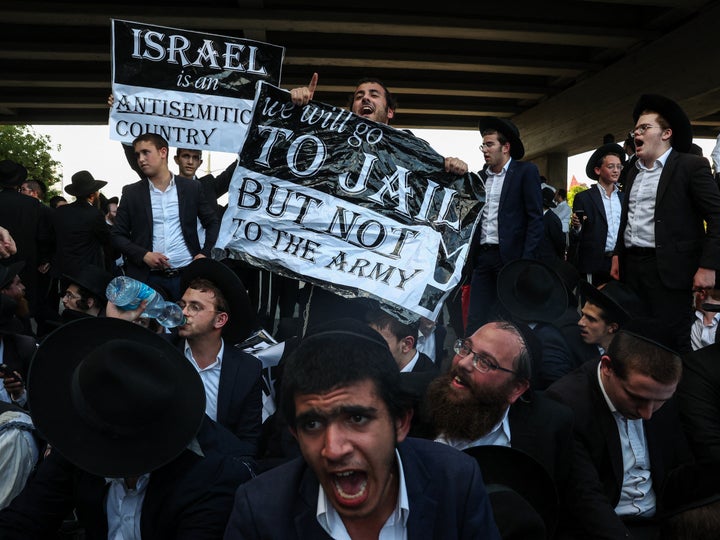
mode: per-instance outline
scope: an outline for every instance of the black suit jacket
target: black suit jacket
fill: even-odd
[[[262,428],[262,379],[261,374],[262,364],[257,358],[234,347],[226,342],[221,365],[220,379],[218,391],[217,414],[217,422],[226,427],[240,439],[244,455],[256,457]]]
[[[404,471],[410,507],[407,529],[409,539],[435,539],[440,540],[463,539],[499,540],[499,534],[495,525],[489,500],[482,479],[479,467],[474,459],[446,445],[425,440],[408,438],[398,445]],[[268,471],[238,489],[232,514],[225,533],[225,540],[245,539],[322,540],[330,538],[317,522],[316,513],[319,482],[302,458],[296,459]]]
[[[570,227],[570,236],[573,241],[578,243],[577,248],[577,267],[579,272],[585,274],[610,270],[605,261],[605,250],[608,231],[608,222],[601,194],[596,183],[588,189],[576,194],[573,203],[573,212],[584,211],[586,219],[582,220],[582,226],[580,232]],[[621,205],[624,199],[624,193],[618,191],[618,195]]]
[[[206,418],[197,437],[205,457],[186,450],[168,464],[152,472],[143,503],[140,527],[142,538],[161,539],[214,540],[221,536],[232,507],[233,494],[240,484],[250,479],[252,474],[249,465],[237,457],[234,438],[225,430]],[[89,540],[107,539],[108,529],[105,500],[108,486],[104,478],[83,472],[54,451],[40,465],[36,474],[10,506],[0,511],[0,537],[10,540],[46,539],[51,538],[74,507]]]
[[[711,173],[707,159],[671,150],[661,174],[656,197],[655,216],[655,234],[657,265],[661,280],[668,289],[690,289],[694,275],[699,267],[714,269],[720,268],[720,191]],[[619,232],[615,251],[620,257],[622,279],[622,263],[625,250],[624,235],[628,218],[628,206],[638,169],[634,167],[628,173]]]
[[[543,215],[544,234],[537,251],[539,260],[547,262],[559,259],[564,259],[565,251],[565,235],[562,230],[562,224],[558,216],[551,210],[547,210]]]
[[[115,224],[111,230],[112,241],[115,247],[121,251],[126,258],[128,276],[146,282],[150,269],[143,261],[144,254],[152,250],[153,220],[148,179],[144,179],[124,187],[117,212]],[[203,189],[199,182],[178,176],[174,177],[178,199],[181,229],[187,247],[192,257],[201,253],[208,258],[218,236],[220,223],[217,214],[204,196]],[[200,246],[197,230],[197,221],[198,217],[205,230],[205,245]]]
[[[507,170],[502,188],[499,206],[498,225],[500,257],[504,265],[515,259],[526,258],[536,258],[538,248],[544,234],[542,207],[541,182],[537,167],[533,163],[512,160]],[[476,224],[467,259],[468,263],[473,267],[479,245],[481,227],[480,218]],[[487,175],[484,169],[478,174],[470,175],[471,181],[484,185]],[[478,191],[477,187],[473,190]]]
[[[677,397],[681,420],[687,437],[693,451],[698,460],[706,459],[720,461],[720,342],[708,346],[686,354],[683,358],[683,376],[678,386]]]
[[[546,390],[546,395],[568,405],[574,412],[575,455],[573,462],[573,485],[577,492],[573,499],[573,513],[579,526],[591,537],[611,539],[622,538],[628,534],[627,528],[613,511],[620,498],[623,476],[622,453],[617,425],[600,389],[597,374],[598,362],[589,361],[553,384]],[[671,399],[655,412],[650,420],[643,423],[649,453],[653,486],[658,502],[662,500],[662,486],[669,471],[682,464],[693,460],[681,426],[675,400]]]
[[[56,208],[52,214],[52,219],[55,232],[56,244],[55,257],[52,267],[54,276],[59,278],[62,274],[77,275],[78,271],[88,265],[94,265],[104,269],[106,260],[105,253],[113,250],[110,241],[110,230],[101,211],[83,200],[76,200],[75,202]]]

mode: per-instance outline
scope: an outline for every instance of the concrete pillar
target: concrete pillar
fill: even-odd
[[[540,174],[546,178],[548,184],[556,188],[566,188],[567,178],[567,166],[568,154],[563,152],[554,152],[550,153],[546,153],[536,157],[531,160],[538,167]]]

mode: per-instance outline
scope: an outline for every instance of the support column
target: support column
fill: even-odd
[[[568,154],[563,152],[553,152],[544,154],[530,160],[538,167],[540,174],[546,178],[548,184],[556,188],[566,188],[567,180],[567,166]]]

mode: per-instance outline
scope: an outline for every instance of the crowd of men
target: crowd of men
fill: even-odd
[[[86,170],[75,173],[65,191],[76,200],[55,208],[42,204],[42,185],[15,161],[0,161],[0,449],[0,538],[65,538],[500,539],[710,539],[720,530],[720,367],[715,333],[720,311],[714,276],[720,265],[720,191],[706,159],[691,153],[692,131],[686,113],[669,97],[642,95],[632,113],[634,157],[613,142],[595,149],[585,171],[597,183],[567,203],[567,191],[551,189],[525,155],[519,130],[510,120],[487,116],[478,121],[486,167],[474,174],[460,158],[445,157],[445,171],[467,177],[482,205],[467,252],[464,283],[470,295],[451,295],[446,307],[451,321],[400,320],[375,300],[340,297],[315,286],[305,307],[296,297],[291,304],[299,323],[276,334],[284,349],[273,380],[264,377],[262,361],[245,349],[247,339],[264,325],[252,268],[209,257],[221,225],[217,196],[228,191],[235,163],[219,176],[196,177],[203,156],[195,149],[177,149],[178,175],[170,171],[168,142],[154,133],[141,134],[125,150],[140,179],[125,186],[119,199],[102,196],[103,182]],[[118,274],[134,277],[181,307],[184,318],[176,328],[166,328],[144,315],[147,302],[123,310],[107,300],[106,287]],[[379,79],[361,79],[349,103],[352,113],[387,124],[398,111],[394,97]],[[301,108],[314,97],[317,73],[308,86],[291,91],[292,103]],[[269,383],[278,409],[264,414]]]

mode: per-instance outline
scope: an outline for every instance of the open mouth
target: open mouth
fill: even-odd
[[[360,110],[361,115],[363,116],[370,115],[374,113],[374,109],[372,106],[368,105],[363,105]]]
[[[335,495],[338,502],[345,506],[357,506],[366,500],[368,494],[367,491],[368,484],[367,475],[364,471],[344,471],[332,475],[332,480],[335,490]]]

